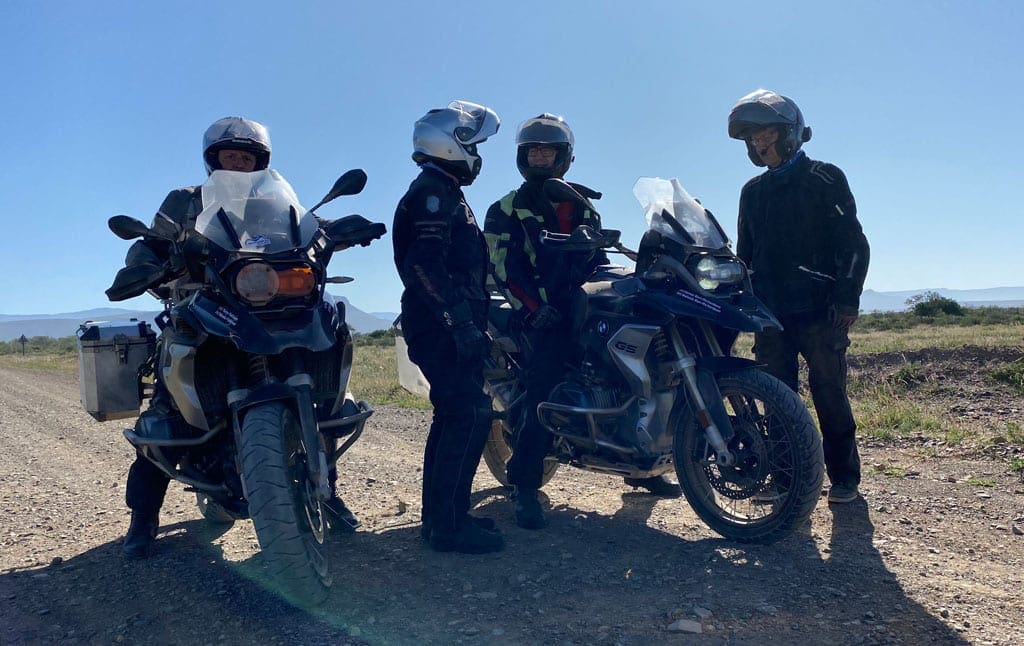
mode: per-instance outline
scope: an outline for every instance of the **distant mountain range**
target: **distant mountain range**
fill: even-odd
[[[102,321],[135,319],[146,321],[156,329],[152,319],[159,314],[159,310],[147,311],[106,307],[67,313],[27,315],[12,315],[0,314],[0,341],[8,341],[17,339],[24,335],[29,338],[36,336],[46,336],[58,338],[75,334],[81,323],[87,320]],[[398,314],[389,312],[367,313],[355,307],[344,297],[335,297],[346,304],[346,321],[356,332],[367,333],[377,330],[389,328]]]
[[[860,309],[865,312],[903,311],[910,307],[905,303],[908,298],[927,292],[935,292],[944,297],[952,299],[965,306],[972,307],[1024,307],[1024,287],[1000,287],[983,289],[961,290],[938,288],[888,292],[877,292],[873,290],[865,290],[861,296]]]
[[[135,318],[151,323],[159,311],[138,311],[106,307],[76,312],[54,314],[16,315],[0,314],[0,341],[10,341],[20,337],[47,336],[58,338],[74,334],[84,320],[124,320]],[[1000,287],[995,288],[968,290],[957,290],[938,288],[888,292],[865,290],[861,298],[861,311],[868,312],[901,311],[908,309],[906,301],[910,297],[930,291],[952,299],[965,306],[974,307],[992,306],[1003,307],[1024,307],[1024,287]],[[358,332],[366,333],[390,327],[398,314],[391,312],[379,312],[367,313],[354,306],[344,297],[335,297],[346,303],[346,318],[350,326]]]

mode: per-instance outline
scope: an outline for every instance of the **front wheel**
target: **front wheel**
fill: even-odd
[[[307,476],[307,452],[301,441],[301,430],[296,416],[282,402],[269,402],[249,409],[242,424],[240,450],[242,461],[242,475],[248,500],[248,507],[261,548],[272,575],[290,596],[305,604],[318,604],[326,600],[331,578],[328,567],[325,520],[322,505],[316,497]]]
[[[761,370],[751,368],[717,376],[717,382],[734,434],[727,444],[736,462],[727,466],[718,464],[717,455],[691,411],[684,411],[675,422],[674,459],[678,479],[688,501],[700,518],[715,531],[728,539],[746,543],[772,543],[786,536],[809,518],[819,498],[824,472],[821,438],[806,407],[798,396],[782,382]]]

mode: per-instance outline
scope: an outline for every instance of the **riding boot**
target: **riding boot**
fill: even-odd
[[[149,554],[151,546],[156,536],[159,525],[159,512],[147,513],[133,510],[131,516],[131,522],[123,543],[122,550],[125,558],[133,560],[146,558]]]
[[[327,520],[329,527],[342,533],[353,533],[357,528],[361,526],[361,523],[355,515],[335,492],[328,501],[323,503],[323,507],[327,514]]]
[[[517,487],[514,494],[514,512],[516,524],[521,528],[534,530],[544,528],[547,524],[542,506],[538,497],[538,490]]]

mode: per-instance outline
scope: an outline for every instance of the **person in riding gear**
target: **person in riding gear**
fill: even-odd
[[[543,463],[554,437],[541,426],[535,409],[562,379],[572,346],[567,340],[571,334],[569,307],[571,295],[597,267],[608,262],[604,253],[584,254],[551,250],[540,243],[541,232],[570,233],[582,224],[601,230],[600,217],[590,200],[599,198],[600,194],[580,184],[570,183],[583,200],[554,203],[544,194],[543,185],[548,178],[563,178],[574,159],[574,135],[562,116],[544,113],[521,123],[516,133],[517,167],[525,182],[489,207],[485,220],[484,232],[490,255],[490,271],[496,283],[516,312],[524,343],[526,398],[522,418],[516,431],[512,457],[508,464],[508,480],[514,487],[516,523],[525,528],[538,529],[546,525],[538,494],[543,476]],[[629,484],[646,488],[659,495],[679,496],[679,487],[661,477],[625,480]]]
[[[803,356],[808,366],[810,390],[821,429],[826,467],[831,484],[828,501],[839,504],[857,499],[861,472],[855,436],[856,425],[848,399],[846,349],[850,345],[848,331],[858,317],[859,301],[869,263],[869,245],[858,220],[855,202],[844,173],[835,165],[811,159],[800,149],[812,136],[794,100],[763,88],[742,97],[732,108],[728,121],[728,136],[744,141],[751,162],[768,170],[748,182],[742,190],[739,204],[737,254],[750,268],[753,289],[783,324],[783,329],[755,334],[754,354],[767,370],[797,391],[798,387],[798,356]]]
[[[483,393],[484,356],[490,351],[486,331],[489,297],[485,287],[487,264],[486,245],[461,188],[472,183],[483,165],[476,146],[498,131],[500,120],[491,108],[465,101],[454,101],[445,108],[431,110],[414,124],[412,158],[421,170],[397,206],[393,226],[394,261],[404,287],[401,299],[401,326],[411,360],[418,365],[429,384],[433,416],[424,451],[421,537],[436,551],[483,553],[501,550],[505,544],[492,520],[469,515],[472,482],[492,423],[491,401]]]
[[[216,170],[250,172],[268,169],[271,155],[271,143],[266,127],[255,121],[239,117],[226,117],[215,122],[206,130],[203,140],[203,159],[208,175]],[[159,468],[137,451],[137,456],[129,471],[126,486],[126,504],[131,510],[131,522],[123,544],[123,555],[131,559],[147,557],[159,526],[159,513],[170,480]],[[203,210],[201,186],[190,186],[171,191],[164,200],[153,220],[151,229],[175,235],[194,229],[196,218]],[[184,423],[163,383],[158,368],[155,372],[154,391],[148,409],[141,414],[135,425],[136,432],[144,437],[166,434],[171,426]],[[134,243],[128,250],[125,263],[129,267],[150,266],[156,271],[167,262],[182,262],[171,243],[164,239],[148,237]],[[336,494],[325,504],[333,516],[333,526],[353,531],[360,523]],[[169,295],[168,286],[156,290]],[[336,475],[332,468],[332,487]]]

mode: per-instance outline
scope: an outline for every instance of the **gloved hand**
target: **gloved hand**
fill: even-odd
[[[543,329],[552,327],[562,320],[562,317],[558,310],[551,306],[545,304],[537,308],[526,317],[526,322],[532,329]]]
[[[458,363],[471,363],[485,356],[490,350],[490,344],[487,337],[471,322],[467,322],[452,329],[452,333],[457,355]]]
[[[486,335],[476,326],[468,303],[463,302],[451,308],[441,312],[442,323],[451,331],[457,354],[457,362],[466,363],[472,362],[486,355],[490,349],[490,344]]]

